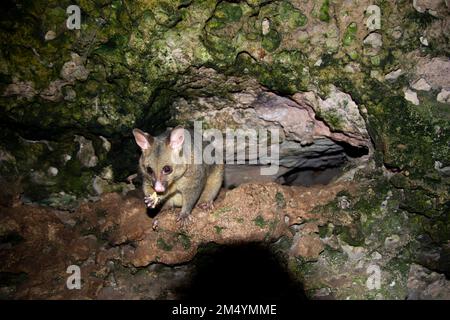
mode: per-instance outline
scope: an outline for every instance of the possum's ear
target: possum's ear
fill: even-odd
[[[169,143],[170,147],[174,150],[180,150],[182,146],[185,139],[185,129],[182,127],[177,127],[171,131],[170,136]]]
[[[153,143],[153,137],[152,137],[148,134],[138,129],[133,129],[133,133],[135,140],[137,144],[142,150],[146,150],[150,148]]]

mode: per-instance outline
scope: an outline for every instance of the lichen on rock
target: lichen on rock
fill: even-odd
[[[82,17],[80,30],[70,30],[66,26],[68,1],[8,2],[0,27],[0,109],[2,128],[0,135],[0,240],[3,273],[9,276],[7,284],[0,283],[0,296],[22,298],[170,297],[176,281],[187,281],[193,257],[212,241],[222,244],[256,241],[269,245],[279,251],[290,274],[302,281],[310,298],[361,299],[421,299],[449,297],[442,273],[448,274],[450,155],[450,81],[449,10],[448,1],[359,1],[357,7],[353,1],[263,1],[173,0],[161,1],[78,1]],[[154,135],[177,125],[191,126],[194,120],[201,120],[204,129],[216,128],[223,133],[228,129],[279,129],[280,169],[277,174],[262,178],[256,165],[227,166],[224,188],[211,215],[195,210],[196,224],[189,230],[180,232],[171,210],[161,211],[158,234],[136,195],[140,182],[136,177],[139,150],[132,139],[131,129],[138,127]],[[79,292],[61,291],[67,262],[80,263],[88,275],[85,289]],[[161,285],[142,295],[133,283],[146,284],[149,276],[156,277]],[[178,279],[172,266],[162,267],[158,264],[186,264]],[[258,155],[247,150],[246,161],[258,161]],[[380,283],[371,281],[378,271],[383,275]],[[56,262],[47,268],[46,259]],[[36,260],[36,269],[28,259]]]

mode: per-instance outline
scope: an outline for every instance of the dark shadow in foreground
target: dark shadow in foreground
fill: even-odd
[[[193,262],[196,268],[191,284],[182,294],[182,299],[200,301],[213,301],[217,302],[234,300],[247,301],[276,300],[307,300],[302,284],[291,277],[285,267],[267,246],[254,243],[226,246],[208,245],[200,250]]]

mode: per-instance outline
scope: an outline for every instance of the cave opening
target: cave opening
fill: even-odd
[[[194,273],[189,283],[180,294],[182,299],[197,301],[219,301],[242,300],[248,301],[275,300],[307,300],[302,284],[289,273],[281,258],[277,257],[271,249],[269,245],[260,243],[239,243],[231,245],[218,245],[210,243],[200,248],[196,256],[190,263],[194,268]]]
[[[309,163],[291,168],[279,175],[275,181],[284,185],[309,187],[316,185],[326,185],[343,174],[349,169],[353,167],[357,164],[359,159],[369,155],[369,148],[365,147],[356,147],[349,144],[336,142],[337,150],[333,152],[329,152],[326,156],[328,159],[319,155],[312,155],[309,159]]]

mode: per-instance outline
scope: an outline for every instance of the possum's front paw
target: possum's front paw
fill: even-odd
[[[159,198],[156,192],[152,194],[152,195],[144,197],[144,202],[148,208],[155,208],[159,201]]]
[[[192,221],[192,218],[190,214],[189,213],[181,212],[180,212],[177,217],[176,221],[180,223],[181,227],[185,227],[189,225]]]

